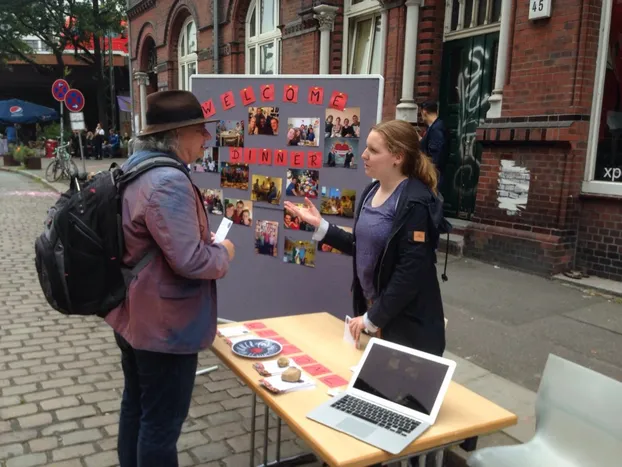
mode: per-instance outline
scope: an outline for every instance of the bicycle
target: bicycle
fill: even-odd
[[[78,169],[67,150],[70,144],[69,142],[57,147],[54,151],[54,157],[46,169],[46,173],[45,177],[48,182],[55,182],[62,178],[69,180],[78,173]]]

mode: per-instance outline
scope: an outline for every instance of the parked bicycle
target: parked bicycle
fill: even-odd
[[[55,182],[62,178],[69,180],[74,176],[78,174],[78,169],[67,149],[70,145],[70,142],[57,147],[54,151],[54,157],[46,169],[46,180],[49,182]]]

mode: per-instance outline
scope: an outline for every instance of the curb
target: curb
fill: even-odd
[[[42,178],[38,176],[23,170],[12,169],[7,167],[0,167],[0,171],[8,172],[21,175],[39,181],[53,191],[60,194],[63,192],[53,184]]]

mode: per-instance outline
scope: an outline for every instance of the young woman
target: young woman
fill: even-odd
[[[357,341],[363,329],[373,334],[379,332],[383,339],[441,356],[445,348],[444,314],[435,263],[439,235],[435,220],[442,211],[442,204],[437,196],[437,172],[431,160],[420,151],[415,128],[405,121],[393,120],[374,126],[367,139],[367,146],[362,156],[366,174],[374,180],[362,193],[357,208],[353,233],[349,233],[323,219],[315,206],[306,198],[303,209],[286,200],[285,208],[316,228],[313,238],[352,256],[354,265],[353,300],[355,318],[350,322],[350,331]]]

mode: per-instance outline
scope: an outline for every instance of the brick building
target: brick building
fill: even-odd
[[[430,98],[439,102],[440,114],[451,132],[451,154],[444,189],[448,216],[460,219],[465,254],[548,275],[574,269],[622,281],[622,174],[617,135],[622,134],[622,0],[324,0],[131,0],[128,15],[132,25],[130,54],[135,75],[134,90],[135,109],[147,93],[160,89],[188,89],[191,73],[257,74],[344,73],[381,73],[385,79],[383,117],[417,121],[416,103]]]

